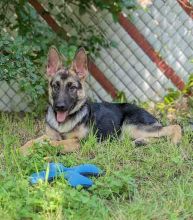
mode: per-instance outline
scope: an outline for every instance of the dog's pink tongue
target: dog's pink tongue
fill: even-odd
[[[64,122],[67,116],[67,112],[59,112],[59,110],[56,114],[57,121],[60,123]]]

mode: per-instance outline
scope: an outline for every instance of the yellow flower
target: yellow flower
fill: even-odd
[[[168,112],[172,113],[176,112],[176,109],[172,108],[170,108],[169,107]]]

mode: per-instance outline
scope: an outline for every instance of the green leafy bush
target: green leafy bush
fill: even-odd
[[[168,93],[164,96],[164,99],[163,104],[167,105],[171,105],[175,103],[176,101],[180,99],[180,97],[187,97],[191,100],[193,92],[193,74],[190,74],[187,82],[184,89],[181,91],[172,89],[168,89]]]
[[[26,99],[31,101],[31,109],[36,109],[37,114],[44,109],[47,100],[46,97],[46,82],[44,71],[45,73],[45,65],[47,52],[49,47],[52,43],[52,39],[56,38],[57,40],[55,41],[56,45],[60,44],[60,40],[50,32],[49,36],[50,36],[49,40],[40,39],[44,37],[39,37],[40,42],[34,40],[29,37],[16,36],[15,38],[11,37],[7,33],[2,33],[0,41],[0,52],[1,50],[0,63],[1,66],[0,71],[0,81],[6,81],[9,85],[13,82],[17,82],[20,92],[24,92],[26,95]],[[77,47],[73,46],[69,46],[64,41],[59,48],[60,51],[68,57],[67,61],[71,60]]]
[[[193,74],[190,74],[187,82],[184,89],[182,91],[171,89],[169,89],[167,94],[164,96],[163,101],[157,103],[153,105],[153,107],[149,108],[150,111],[155,114],[160,114],[162,118],[166,123],[167,124],[169,119],[170,123],[171,122],[183,123],[185,121],[191,121],[193,116]],[[148,106],[146,106],[147,108],[148,110]]]
[[[14,80],[19,83],[19,88],[27,94],[31,99],[35,105],[37,100],[43,96],[45,92],[44,87],[45,89],[45,81],[42,74],[40,74],[40,65],[37,61],[40,48],[36,47],[32,44],[28,44],[22,37],[17,37],[14,39],[6,35],[2,37],[0,43],[0,50],[2,51],[3,55],[0,56],[0,61],[1,65],[0,72],[0,81],[5,81],[9,83]]]

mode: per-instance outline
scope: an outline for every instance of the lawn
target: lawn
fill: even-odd
[[[82,219],[87,220],[102,219],[115,219],[119,220],[134,219],[193,219],[193,158],[192,141],[193,137],[192,133],[189,129],[184,133],[182,142],[179,146],[175,146],[165,139],[161,139],[157,142],[153,142],[147,146],[138,148],[134,147],[129,137],[121,141],[107,141],[99,144],[93,135],[83,142],[81,150],[77,152],[64,155],[56,156],[57,149],[52,147],[47,143],[35,145],[33,150],[34,154],[27,157],[21,156],[16,149],[23,143],[31,138],[39,135],[43,132],[44,124],[43,120],[38,120],[29,115],[22,118],[15,115],[10,115],[1,113],[0,118],[0,144],[1,148],[0,165],[0,219],[52,219],[56,220],[73,219]],[[95,185],[88,190],[71,188],[66,181],[60,178],[51,183],[41,183],[35,186],[29,185],[28,180],[29,175],[37,170],[41,170],[48,161],[61,162],[67,166],[77,165],[83,163],[92,163],[97,165],[105,171],[105,175],[98,178],[93,178]]]

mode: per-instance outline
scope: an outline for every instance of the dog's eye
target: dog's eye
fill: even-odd
[[[60,87],[60,86],[59,82],[57,82],[53,84],[53,86],[54,90],[58,90]]]
[[[70,91],[74,92],[75,90],[76,92],[77,87],[72,85],[70,88]]]

